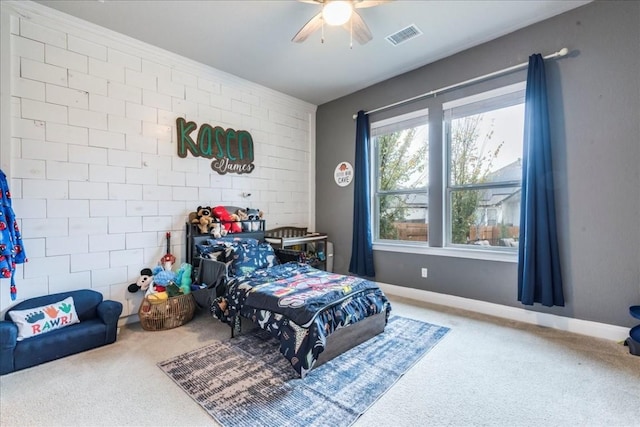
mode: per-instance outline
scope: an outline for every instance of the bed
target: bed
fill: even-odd
[[[210,292],[210,311],[213,316],[231,327],[232,337],[257,325],[280,341],[280,351],[302,378],[312,369],[384,331],[391,309],[391,305],[382,291],[374,282],[359,277],[342,275],[317,269],[304,263],[294,262],[280,263],[273,248],[254,234],[248,238],[241,233],[222,239],[204,238],[194,243],[193,263],[217,267],[213,269],[227,271],[227,280],[222,290],[219,286]]]

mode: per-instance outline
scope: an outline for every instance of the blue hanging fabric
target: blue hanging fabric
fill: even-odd
[[[553,174],[551,155],[551,146],[544,60],[540,53],[529,57],[525,104],[524,144],[519,253],[518,274],[518,300],[527,305],[538,303],[548,306],[564,306],[564,301],[560,260],[557,239]]]
[[[17,290],[14,278],[16,264],[23,263],[27,261],[26,255],[24,250],[21,236],[17,222],[12,207],[11,196],[6,176],[2,170],[0,170],[0,185],[2,193],[2,204],[0,207],[0,278],[11,278],[11,284],[10,291],[12,300],[15,300],[17,296]]]
[[[368,116],[363,111],[359,111],[357,116],[356,133],[356,147],[354,173],[354,199],[353,222],[352,249],[349,272],[360,276],[375,277],[373,258],[372,236],[370,219],[369,158],[370,125]]]

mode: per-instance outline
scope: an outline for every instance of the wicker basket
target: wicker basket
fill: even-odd
[[[138,311],[141,324],[144,330],[151,331],[157,331],[171,329],[182,325],[188,322],[193,318],[196,307],[195,301],[192,294],[186,294],[173,297],[159,303],[152,303],[146,298],[144,298]]]

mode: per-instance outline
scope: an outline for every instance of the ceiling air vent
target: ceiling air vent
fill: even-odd
[[[422,34],[422,32],[419,28],[414,25],[416,24],[412,24],[384,38],[395,46],[410,40]]]

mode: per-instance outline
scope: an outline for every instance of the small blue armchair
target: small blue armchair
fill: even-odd
[[[0,375],[23,369],[115,342],[117,333],[117,323],[123,307],[120,302],[104,300],[101,293],[86,289],[47,295],[26,300],[10,308],[5,315],[5,320],[0,322]],[[73,297],[75,309],[80,322],[33,337],[18,341],[18,327],[12,321],[9,313],[14,310],[26,310],[56,303],[70,296]]]

